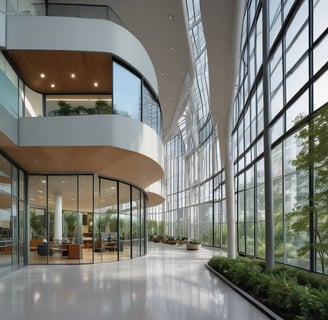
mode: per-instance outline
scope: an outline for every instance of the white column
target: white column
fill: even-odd
[[[55,208],[54,227],[54,239],[56,243],[61,243],[62,241],[62,194],[60,193],[55,193]]]

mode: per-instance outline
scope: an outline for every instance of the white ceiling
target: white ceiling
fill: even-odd
[[[159,97],[163,113],[163,136],[166,141],[177,132],[177,121],[184,107],[183,101],[189,88],[185,86],[189,82],[185,79],[193,73],[193,66],[191,62],[188,35],[185,24],[183,4],[185,0],[57,0],[47,2],[109,5],[120,17],[125,27],[139,39],[151,57],[157,76],[159,87]],[[238,52],[239,38],[235,36],[240,33],[240,9],[244,7],[246,0],[201,0],[202,20],[207,44],[210,82],[210,103],[214,117],[218,124],[221,146],[221,155],[223,161],[225,151],[227,126],[228,122],[228,111],[231,106],[234,89],[236,70],[235,63]]]

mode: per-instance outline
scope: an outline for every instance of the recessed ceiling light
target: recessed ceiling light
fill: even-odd
[[[75,78],[76,76],[73,72],[70,76],[71,78]]]
[[[55,86],[55,84],[51,84],[51,88],[54,88]]]
[[[93,87],[98,87],[98,83],[96,82],[95,81],[93,85],[95,86]]]
[[[41,73],[40,76],[41,78],[45,78],[45,74],[43,73]]]

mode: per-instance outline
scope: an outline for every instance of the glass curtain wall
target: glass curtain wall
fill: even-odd
[[[24,173],[16,167],[7,159],[4,156],[0,155],[0,276],[11,272],[25,265],[27,262],[24,255],[25,245],[25,200],[24,177]]]
[[[263,108],[269,108],[269,123],[265,124],[270,130],[273,189],[272,191],[276,261],[327,274],[327,252],[325,248],[328,244],[326,231],[327,215],[325,213],[326,172],[322,169],[328,155],[327,148],[323,147],[327,140],[326,133],[327,120],[325,117],[328,96],[325,88],[328,78],[327,56],[322,48],[327,45],[327,20],[324,17],[325,10],[328,10],[327,2],[322,0],[268,1],[267,0],[248,1],[243,23],[239,83],[235,101],[233,141],[234,144],[234,167],[237,186],[236,190],[239,252],[254,256],[265,257],[265,216],[264,195]],[[265,64],[262,64],[262,33],[269,31],[269,50]],[[263,16],[262,3],[265,1],[269,4],[268,23],[262,31]],[[262,72],[269,73],[269,92],[263,92]],[[268,96],[269,105],[263,106],[263,94]]]
[[[222,217],[225,213],[224,205],[225,195],[221,192],[223,185],[213,187],[215,178],[221,169],[220,162],[219,140],[217,129],[214,125],[209,105],[209,87],[207,54],[206,43],[202,24],[200,4],[198,0],[185,1],[187,16],[187,22],[193,59],[195,66],[195,77],[193,81],[192,89],[184,110],[177,123],[180,132],[169,140],[165,147],[165,165],[166,179],[164,183],[166,187],[166,202],[158,208],[149,208],[149,218],[153,224],[149,225],[149,233],[170,236],[178,238],[184,237],[199,240],[205,245],[223,247],[226,234],[226,219]]]
[[[105,178],[96,178],[92,175],[30,175],[29,180],[30,208],[29,217],[30,221],[29,240],[29,264],[78,264],[108,262],[134,258],[145,254],[145,217],[144,213],[145,207],[145,196],[142,191],[129,185]]]

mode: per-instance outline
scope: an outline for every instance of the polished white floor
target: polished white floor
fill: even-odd
[[[29,266],[0,279],[0,320],[88,320],[131,320],[222,320],[254,320],[267,319],[264,315],[237,294],[204,267],[204,263],[214,254],[218,255],[219,251],[203,248],[198,251],[188,251],[182,246],[176,246],[159,243],[150,243],[148,256],[133,260],[94,265],[69,265]]]

